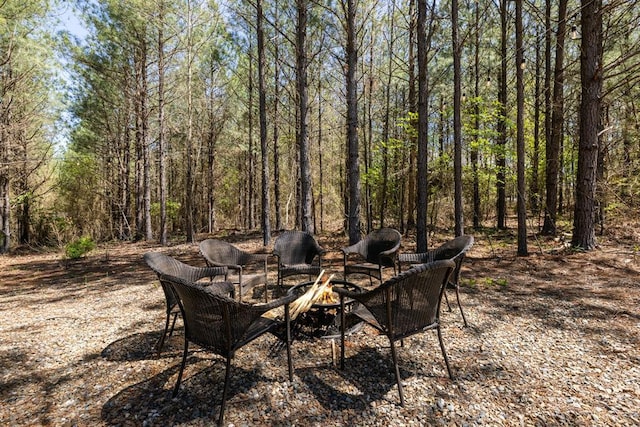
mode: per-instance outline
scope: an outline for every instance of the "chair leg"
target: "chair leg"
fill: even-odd
[[[185,338],[185,342],[183,356],[177,380],[174,389],[173,393],[173,397],[176,397],[179,390],[181,380],[186,363],[186,361],[188,350],[188,341],[186,337]]]
[[[159,357],[162,350],[167,332],[169,329],[169,325],[171,314],[172,313],[167,313],[165,324],[165,327],[162,335],[157,342],[155,348],[156,346],[157,356]],[[170,331],[169,336],[171,336],[177,315],[177,313],[174,313],[174,320]]]
[[[286,341],[287,359],[289,375],[289,381],[293,381],[293,371],[291,351],[291,333],[290,320],[289,307],[290,306],[286,305],[286,311],[285,315],[286,319]]]
[[[174,330],[175,325],[177,318],[178,312],[175,312],[174,315],[171,327],[169,331],[169,337],[171,337]]]
[[[445,362],[448,373],[451,380],[453,380],[454,379],[450,366],[447,354],[446,353],[442,337],[440,325],[438,324],[437,328],[437,332],[440,345]]]
[[[341,344],[340,367],[341,370],[344,370],[345,350],[345,315],[344,310],[345,312],[344,301],[344,296],[340,295],[340,322]]]
[[[219,418],[218,423],[219,426],[222,426],[224,421],[224,415],[225,407],[228,391],[228,386],[230,374],[231,366],[231,358],[227,356],[226,363],[226,367],[225,380],[222,399]]]
[[[396,349],[394,343],[390,338],[390,345],[392,357],[398,389],[400,401],[401,406],[404,406],[404,400],[403,389],[399,370]]]
[[[445,288],[444,292],[443,292],[446,303],[448,307],[448,311],[451,312],[452,310],[452,308],[449,302],[447,294],[447,290],[448,284]]]
[[[460,301],[459,292],[459,287],[457,286],[456,285],[455,289],[457,301],[463,320],[465,328],[466,327],[468,327],[468,325],[462,306]]]

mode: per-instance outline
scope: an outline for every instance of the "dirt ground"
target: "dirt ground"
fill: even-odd
[[[356,370],[340,376],[332,365],[327,343],[294,343],[295,382],[287,384],[281,362],[259,353],[270,343],[259,341],[254,350],[240,351],[233,365],[242,367],[227,407],[226,420],[232,425],[614,425],[640,425],[640,232],[633,226],[617,227],[599,238],[599,248],[587,253],[571,252],[560,239],[530,237],[528,257],[516,257],[515,231],[500,234],[484,231],[475,233],[476,242],[463,265],[461,299],[471,327],[463,328],[458,308],[442,313],[443,335],[457,379],[448,380],[435,339],[428,333],[400,349],[407,405],[400,407],[384,341],[363,332],[354,335],[351,350],[361,355],[374,346],[380,377],[374,382],[388,384],[380,390],[363,378],[373,374]],[[148,242],[103,245],[81,260],[65,263],[58,252],[22,250],[0,258],[0,425],[211,425],[217,416],[223,367],[221,358],[195,350],[186,371],[182,392],[175,400],[169,397],[181,356],[182,333],[179,327],[159,358],[152,350],[164,323],[164,298],[155,276],[141,258],[146,251],[161,251],[193,265],[204,265],[195,244],[173,244],[166,248]],[[340,274],[342,258],[339,250],[347,241],[342,234],[324,233],[317,238],[328,251],[324,268]],[[249,251],[269,253],[272,246],[263,248],[260,235],[222,232],[215,235]],[[452,237],[443,232],[432,237],[430,247]],[[413,251],[413,241],[404,239],[402,251]],[[344,386],[328,385],[329,381],[345,382]],[[270,261],[270,274],[274,273],[275,263]]]

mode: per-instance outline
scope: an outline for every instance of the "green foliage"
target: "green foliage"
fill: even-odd
[[[75,240],[69,243],[65,246],[65,254],[66,258],[71,259],[77,259],[82,257],[92,250],[96,248],[95,242],[89,237],[85,236]]]
[[[493,286],[497,285],[502,287],[506,287],[508,284],[508,283],[507,279],[502,278],[494,279],[490,278],[486,278],[486,284],[489,286]]]

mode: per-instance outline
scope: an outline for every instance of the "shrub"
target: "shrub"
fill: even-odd
[[[90,237],[82,237],[67,244],[65,248],[65,254],[68,259],[77,259],[82,257],[96,247],[96,245]]]

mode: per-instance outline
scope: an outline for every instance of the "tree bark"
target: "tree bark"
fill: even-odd
[[[464,226],[462,192],[462,134],[461,111],[461,58],[462,50],[460,41],[458,35],[458,0],[452,0],[451,12],[452,28],[453,60],[454,76],[454,119],[453,123],[454,131],[454,210],[455,236],[460,236],[464,234]]]
[[[300,179],[301,227],[303,231],[314,233],[314,224],[312,216],[312,209],[313,201],[310,160],[308,126],[308,90],[307,73],[308,61],[306,47],[306,30],[308,15],[308,0],[296,0],[297,15],[296,36],[296,80],[298,100],[298,112],[299,116],[298,120],[297,141],[300,157],[299,161]]]
[[[581,93],[580,116],[580,136],[578,152],[578,165],[576,183],[576,197],[574,215],[572,246],[588,250],[594,249],[596,245],[595,232],[596,206],[596,180],[601,112],[601,99],[603,78],[602,71],[602,0],[582,0],[581,27],[582,40],[580,61],[582,89]]]
[[[506,120],[507,106],[507,20],[508,16],[507,11],[507,0],[500,0],[500,7],[501,31],[501,63],[498,100],[498,115],[499,115],[497,127],[498,133],[498,148],[496,156],[496,165],[497,169],[496,186],[497,197],[496,202],[497,228],[502,229],[506,228],[506,152],[507,130]]]
[[[360,180],[359,157],[358,122],[357,79],[356,72],[358,61],[358,52],[356,42],[356,0],[347,0],[346,19],[346,54],[347,66],[346,73],[347,113],[348,181],[349,200],[348,221],[349,244],[356,244],[360,239]]]
[[[522,1],[523,0],[516,0],[516,74],[517,96],[516,142],[517,152],[517,187],[518,191],[517,198],[518,232],[518,246],[517,255],[524,256],[528,255],[527,240],[526,180],[525,173],[525,152],[524,129],[524,89],[523,72],[524,68],[523,45]]]
[[[545,186],[546,190],[545,205],[545,215],[542,234],[554,236],[557,232],[557,224],[559,180],[560,149],[563,137],[564,109],[564,57],[566,28],[567,0],[560,0],[558,6],[558,25],[556,37],[556,48],[554,69],[551,126],[551,140],[547,142],[545,150],[546,158]]]
[[[426,252],[427,248],[427,201],[428,193],[427,170],[428,120],[428,109],[427,54],[426,31],[427,4],[425,0],[417,0],[418,4],[417,32],[418,68],[418,132],[417,143],[418,147],[417,160],[417,190],[416,209],[417,213],[416,232],[416,252]]]
[[[265,56],[262,0],[256,0],[256,24],[258,51],[258,69],[259,103],[260,138],[262,161],[262,222],[263,242],[264,246],[269,245],[271,233],[270,220],[269,172],[267,134],[266,88],[265,85]]]

